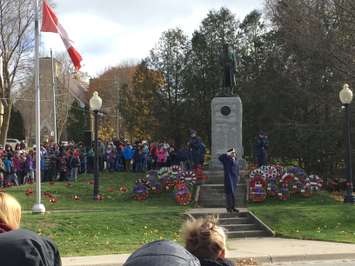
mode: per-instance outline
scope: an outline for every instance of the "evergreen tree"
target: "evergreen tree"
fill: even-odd
[[[88,126],[87,120],[88,114],[87,116],[88,112],[85,107],[81,107],[79,102],[75,99],[70,109],[68,118],[67,127],[68,138],[75,141],[76,142],[84,141],[85,135],[85,130],[87,130]]]
[[[20,111],[19,111],[14,108],[13,107],[9,127],[8,136],[9,138],[13,138],[21,140],[25,139],[25,131],[23,119],[21,114]]]
[[[178,147],[182,142],[185,128],[183,122],[184,113],[183,104],[185,99],[184,94],[184,83],[186,67],[186,56],[190,46],[187,36],[179,29],[172,29],[163,33],[156,47],[151,50],[151,54],[149,60],[150,65],[152,69],[159,72],[163,79],[163,81],[157,93],[157,97],[159,110],[155,112],[157,120],[158,118],[160,125],[159,131],[163,133],[170,142],[174,142]]]

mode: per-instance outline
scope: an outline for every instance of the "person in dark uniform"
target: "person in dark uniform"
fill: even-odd
[[[224,171],[224,189],[226,197],[226,206],[227,212],[231,213],[232,212],[238,212],[238,211],[235,207],[236,190],[239,179],[239,164],[237,158],[236,152],[234,148],[228,150],[226,154],[219,155],[219,159],[223,165]]]
[[[191,136],[189,140],[189,144],[190,156],[192,164],[192,167],[195,168],[199,166],[203,166],[205,153],[205,146],[201,139],[197,134],[195,130],[191,130]]]
[[[262,130],[261,130],[258,135],[256,141],[256,149],[255,147],[256,153],[256,162],[258,167],[265,165],[267,165],[268,154],[267,150],[268,150],[269,143],[267,134]]]

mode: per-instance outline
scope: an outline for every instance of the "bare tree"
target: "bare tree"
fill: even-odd
[[[13,102],[13,95],[17,88],[19,88],[22,80],[27,76],[28,70],[32,63],[30,55],[33,47],[34,31],[29,30],[33,27],[34,13],[33,1],[29,0],[0,0],[0,56],[3,60],[3,72],[0,78],[2,77],[0,84],[0,94],[1,102],[4,107],[3,120],[0,131],[0,143],[5,143],[8,130]]]

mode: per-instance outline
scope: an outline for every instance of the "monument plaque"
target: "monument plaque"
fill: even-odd
[[[227,150],[231,148],[235,148],[239,159],[243,157],[242,134],[242,103],[240,97],[217,97],[212,100],[211,104],[212,122],[211,126],[212,132],[211,160],[210,165],[211,168],[222,168],[222,164],[219,162],[218,157],[221,154],[226,153]]]

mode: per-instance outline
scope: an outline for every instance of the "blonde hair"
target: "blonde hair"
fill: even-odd
[[[222,227],[217,225],[217,219],[214,217],[209,217],[203,218],[189,220],[184,223],[182,231],[186,249],[198,258],[217,259],[220,255],[222,251],[225,252],[226,250],[226,235]]]
[[[21,207],[18,201],[12,196],[6,193],[0,192],[0,222],[4,223],[9,227],[12,229],[18,229],[20,225],[21,215]]]

